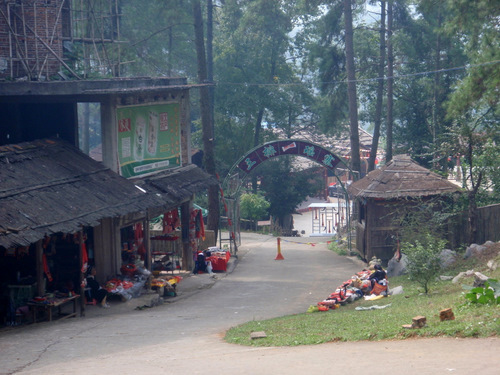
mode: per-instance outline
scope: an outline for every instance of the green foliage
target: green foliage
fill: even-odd
[[[339,241],[332,240],[328,245],[328,249],[333,251],[339,255],[344,256],[349,255],[348,250],[345,248],[347,247],[346,244],[343,245],[339,243]]]
[[[497,116],[500,115],[498,88],[500,84],[500,40],[498,36],[498,3],[490,0],[478,0],[474,1],[462,0],[448,0],[453,17],[446,26],[446,31],[450,34],[459,36],[463,42],[471,65],[467,70],[467,75],[458,84],[457,90],[452,95],[448,108],[450,115],[459,116],[463,113],[491,107]]]
[[[266,198],[270,203],[269,211],[270,215],[278,221],[279,226],[283,226],[285,217],[294,213],[299,204],[303,202],[308,196],[316,196],[322,185],[322,174],[311,174],[311,172],[292,172],[290,169],[290,161],[287,157],[283,156],[282,157],[267,161],[259,170],[262,176],[262,181],[261,188],[264,192]]]
[[[426,294],[429,293],[430,283],[438,273],[441,268],[440,259],[440,253],[444,248],[446,241],[435,238],[431,234],[427,234],[422,241],[417,240],[413,243],[406,242],[402,243],[401,248],[402,251],[407,257],[408,262],[407,267],[407,271],[410,279],[414,281],[423,287]]]
[[[140,1],[123,1],[121,12],[120,25],[121,38],[130,42],[122,47],[123,60],[128,62],[121,67],[124,76],[167,76],[171,77],[182,76],[190,78],[195,77],[197,71],[195,50],[193,46],[194,32],[191,2],[173,1]]]
[[[486,283],[484,287],[477,287],[470,289],[468,293],[465,294],[465,298],[472,304],[500,304],[500,284],[497,280],[493,279],[489,279]]]
[[[261,194],[255,194],[247,193],[241,195],[240,200],[240,213],[242,218],[254,221],[268,217],[268,211],[270,204]]]

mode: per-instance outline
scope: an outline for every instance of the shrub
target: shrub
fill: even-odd
[[[250,220],[254,222],[254,226],[256,226],[256,222],[260,219],[265,218],[268,214],[268,210],[270,205],[263,196],[256,194],[242,194],[240,201],[240,212],[242,218]]]
[[[500,284],[496,279],[491,279],[486,282],[484,287],[476,287],[471,289],[465,296],[465,298],[474,304],[500,304]]]
[[[413,243],[406,242],[402,244],[402,251],[407,257],[408,263],[406,267],[410,279],[422,286],[426,295],[429,291],[429,287],[431,280],[433,280],[438,273],[441,267],[440,262],[440,253],[445,246],[446,242],[445,240],[435,238],[430,234],[426,234],[421,241],[417,240]]]

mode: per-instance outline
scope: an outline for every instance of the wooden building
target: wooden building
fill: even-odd
[[[0,78],[0,255],[10,264],[0,276],[0,296],[8,284],[15,284],[28,274],[36,278],[38,294],[42,294],[48,278],[46,270],[61,271],[52,278],[59,283],[68,278],[76,285],[81,272],[74,266],[81,262],[83,242],[88,250],[88,257],[96,265],[98,282],[104,283],[109,277],[121,273],[124,252],[141,241],[145,267],[151,267],[149,239],[149,221],[163,213],[181,211],[180,219],[182,268],[191,270],[197,245],[192,229],[194,195],[213,185],[219,185],[217,180],[192,163],[190,110],[189,105],[190,90],[202,85],[189,85],[184,77],[161,77],[119,78],[121,74],[118,0],[101,1],[35,0],[24,1],[8,0],[0,3]],[[89,130],[88,123],[79,119],[79,107],[93,105],[99,115],[100,145],[91,145],[99,150],[99,163],[79,150]],[[95,35],[92,30],[107,30],[106,34]],[[102,75],[116,78],[84,79]],[[75,58],[82,69],[74,71]],[[75,57],[72,51],[79,50],[83,55]],[[142,237],[140,241],[135,237],[140,232]]]
[[[422,167],[405,155],[397,155],[384,166],[369,173],[363,178],[354,182],[347,189],[355,201],[356,221],[352,223],[356,229],[356,247],[359,253],[365,260],[369,260],[374,256],[380,259],[386,264],[393,256],[396,250],[399,228],[400,216],[417,206],[431,199],[459,191],[458,187],[452,183],[436,174]]]
[[[138,224],[141,228],[146,252],[150,251],[148,240],[148,221],[157,216],[173,210],[181,210],[180,224],[182,228],[182,247],[179,251],[183,261],[182,266],[186,271],[193,268],[193,255],[197,250],[191,228],[194,195],[219,182],[191,162],[189,104],[189,90],[195,86],[187,85],[184,78],[129,78],[86,81],[50,82],[0,82],[0,146],[4,145],[0,176],[4,190],[0,197],[3,218],[0,222],[0,250],[10,256],[22,248],[23,254],[35,256],[37,243],[47,235],[55,241],[70,234],[82,232],[87,238],[98,273],[97,278],[102,283],[121,272],[123,250],[134,242],[134,230]],[[101,118],[102,164],[78,151],[79,139],[78,104],[87,102],[98,103],[100,110]],[[104,208],[93,207],[96,211],[86,219],[83,214],[90,207],[87,203],[94,192]],[[34,160],[32,166],[12,173],[14,159],[19,166],[41,157],[38,166]],[[83,179],[97,179],[104,185],[99,187],[85,186]],[[37,267],[37,279],[46,279],[40,268],[40,258],[31,258],[39,260],[30,268]],[[25,194],[24,189],[41,195],[40,202]],[[17,283],[17,277],[10,275],[2,284]],[[68,252],[76,256],[77,247],[72,243]],[[49,189],[48,202],[42,204],[45,189]],[[151,267],[151,256],[144,259],[146,268]],[[26,213],[25,222],[19,219],[18,211]],[[40,222],[29,219],[35,213]],[[53,227],[45,228],[46,223],[56,223]],[[3,205],[4,199],[11,199],[9,204]],[[18,221],[8,222],[12,215]],[[3,182],[10,181],[12,190]],[[72,276],[73,285],[79,276]],[[31,224],[38,229],[29,231]],[[38,288],[43,288],[44,283],[38,283]],[[90,164],[93,169],[85,171]],[[120,197],[113,196],[121,191]]]

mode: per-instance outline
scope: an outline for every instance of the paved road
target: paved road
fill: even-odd
[[[359,270],[360,265],[349,259],[337,256],[326,249],[325,238],[290,238],[282,241],[282,254],[285,260],[275,260],[277,250],[275,238],[252,235],[243,236],[237,265],[232,272],[216,281],[212,287],[174,303],[140,311],[118,312],[57,322],[32,325],[27,328],[0,333],[0,374],[80,374],[97,373],[120,374],[154,373],[163,374],[286,374],[344,373],[397,374],[442,374],[446,373],[467,374],[477,371],[483,374],[498,374],[500,343],[499,339],[469,340],[444,339],[349,343],[335,343],[312,346],[288,348],[253,348],[226,344],[222,339],[225,329],[253,319],[262,319],[302,312],[326,296],[342,282]],[[192,276],[191,283],[209,275]]]

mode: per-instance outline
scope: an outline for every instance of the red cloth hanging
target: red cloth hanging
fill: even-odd
[[[88,265],[88,255],[86,247],[85,241],[82,241],[81,246],[82,259],[82,263],[81,272],[84,273],[87,271]]]
[[[197,229],[197,238],[201,238],[200,237],[204,240],[205,240],[205,233],[203,215],[201,209],[200,210],[196,210],[198,211],[197,216],[197,220],[198,224]]]
[[[168,212],[163,215],[163,234],[171,233],[175,231],[176,228],[180,226],[180,220],[177,208]]]
[[[44,272],[46,275],[49,282],[52,282],[53,280],[52,276],[49,269],[47,261],[46,254],[43,254],[42,256],[42,260]]]
[[[137,251],[143,261],[146,254],[146,250],[144,244],[144,240],[142,224],[138,223],[134,225],[134,237],[135,243],[137,247]]]

